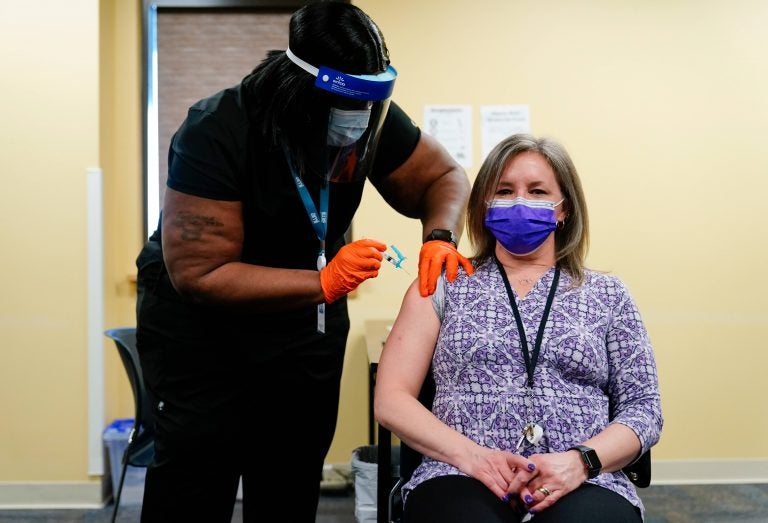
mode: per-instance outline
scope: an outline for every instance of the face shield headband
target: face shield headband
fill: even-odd
[[[373,75],[357,75],[347,74],[324,66],[316,67],[297,57],[291,50],[287,48],[286,55],[291,61],[309,73],[316,77],[315,86],[334,94],[358,100],[377,102],[389,99],[393,91],[397,73],[391,65],[383,72]]]
[[[326,180],[333,182],[357,182],[363,180],[370,171],[381,129],[389,107],[389,99],[392,94],[397,73],[391,65],[385,71],[372,75],[357,75],[347,74],[324,66],[316,67],[306,62],[287,49],[286,56],[295,64],[316,78],[315,87],[332,94],[329,110],[325,143],[326,153],[322,156],[326,158],[326,166],[318,166],[318,171],[322,171]]]

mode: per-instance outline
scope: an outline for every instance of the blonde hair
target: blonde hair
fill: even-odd
[[[548,138],[537,138],[528,134],[515,134],[503,140],[491,151],[484,161],[474,182],[468,204],[467,221],[468,236],[475,249],[473,260],[477,265],[493,257],[497,241],[485,225],[487,202],[492,199],[504,170],[515,157],[524,152],[534,152],[542,156],[553,169],[559,187],[565,199],[563,204],[568,216],[555,231],[556,261],[571,277],[576,285],[580,285],[584,279],[585,261],[589,244],[588,221],[586,202],[577,171],[568,153],[560,143]]]

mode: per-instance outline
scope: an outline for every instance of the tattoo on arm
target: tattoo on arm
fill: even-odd
[[[217,228],[223,227],[224,224],[215,218],[210,216],[204,216],[187,212],[180,212],[173,217],[173,225],[182,229],[181,238],[186,241],[200,241],[204,232],[212,234],[218,234]]]

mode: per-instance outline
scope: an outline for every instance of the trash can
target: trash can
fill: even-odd
[[[355,515],[357,523],[377,523],[377,495],[378,473],[378,445],[370,445],[353,449],[351,467],[354,478],[355,504]],[[393,446],[391,462],[392,477],[396,477],[399,467],[399,446]]]

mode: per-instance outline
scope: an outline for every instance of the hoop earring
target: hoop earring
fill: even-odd
[[[556,224],[556,229],[560,230],[564,229],[565,220],[561,220],[563,221],[557,221]]]

